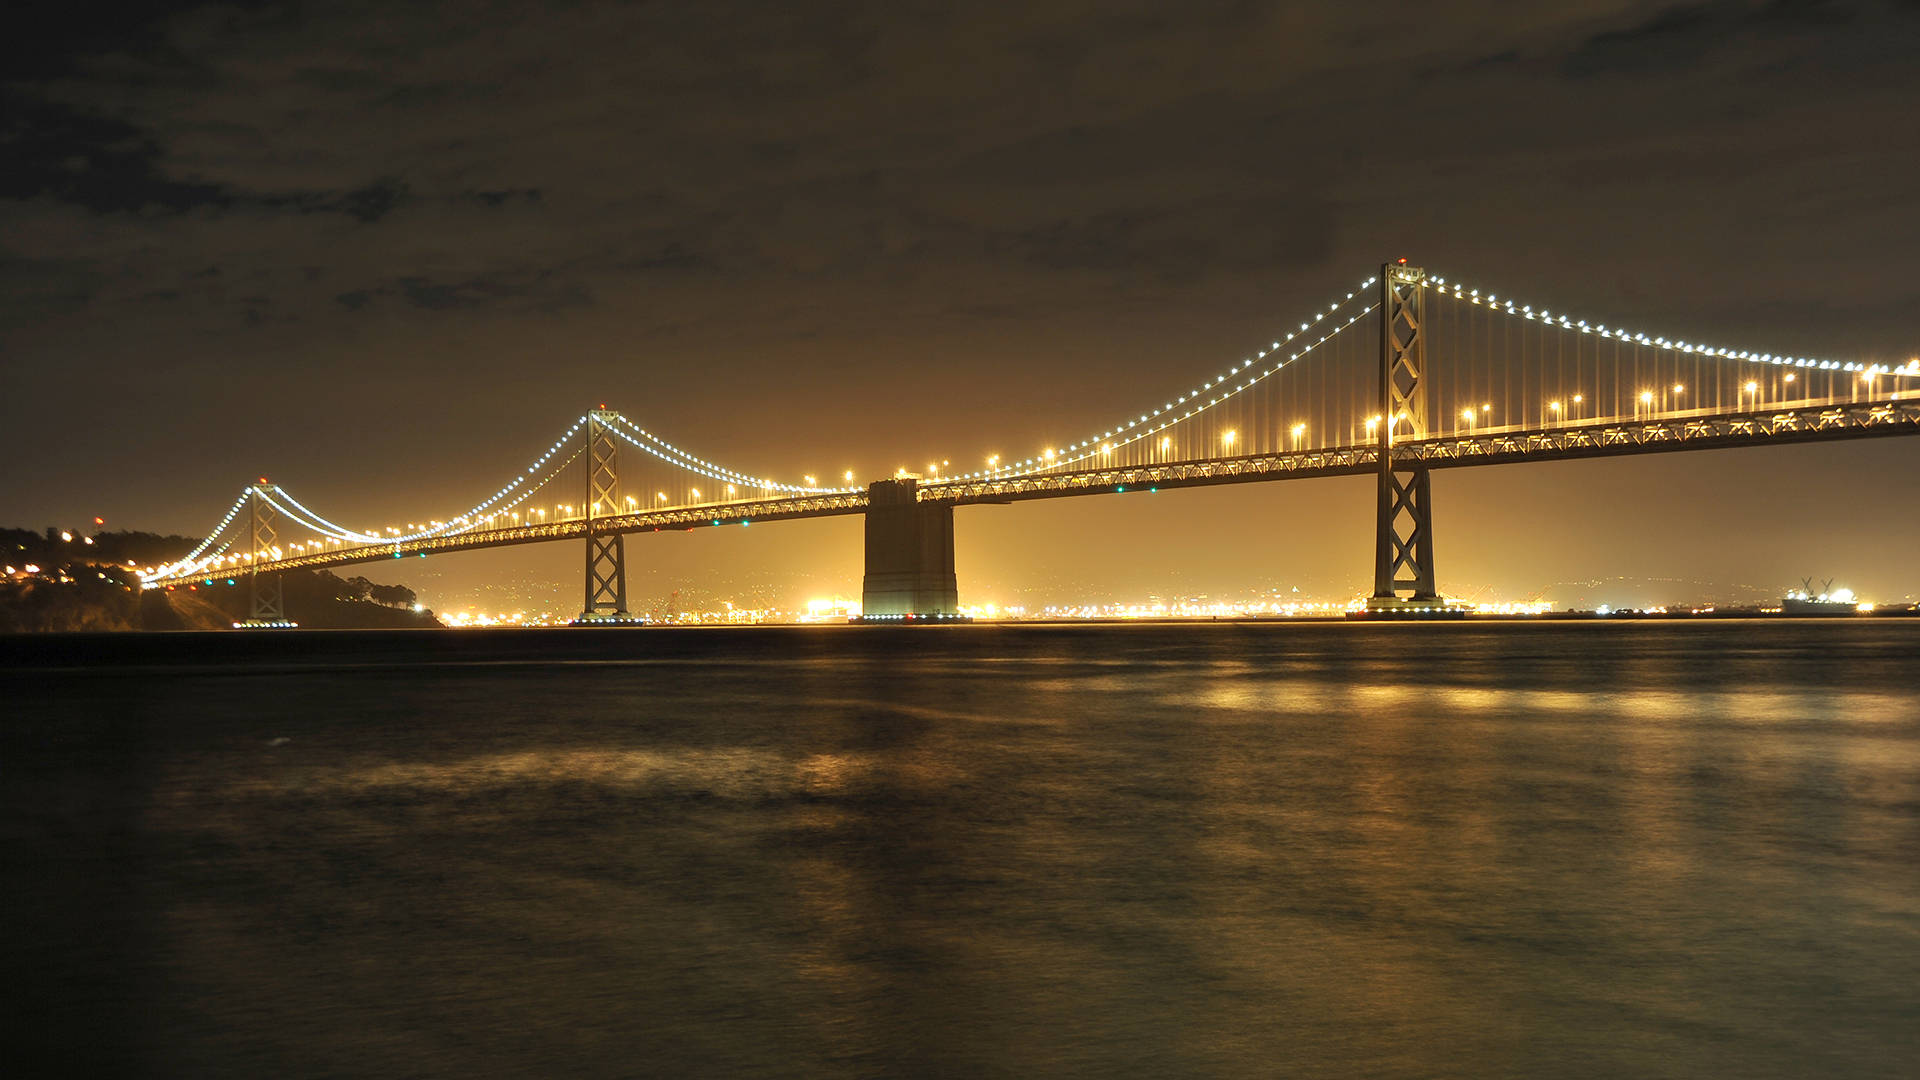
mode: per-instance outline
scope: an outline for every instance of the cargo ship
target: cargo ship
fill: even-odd
[[[1815,594],[1810,579],[1803,579],[1803,589],[1788,592],[1782,599],[1781,611],[1784,616],[1834,616],[1855,614],[1858,610],[1858,603],[1852,591],[1844,587],[1836,590],[1832,588],[1832,578],[1825,581],[1819,593]]]

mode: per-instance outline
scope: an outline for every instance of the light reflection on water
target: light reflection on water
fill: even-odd
[[[46,674],[17,665],[0,690],[33,705],[3,729],[8,840],[38,857],[14,862],[18,969],[45,973],[21,1021],[33,1036],[70,1042],[77,1071],[174,1074],[1367,1076],[1907,1076],[1920,1013],[1920,621],[1845,624],[1147,627],[308,638],[261,670],[137,641],[111,670]],[[428,637],[433,665],[407,664]]]

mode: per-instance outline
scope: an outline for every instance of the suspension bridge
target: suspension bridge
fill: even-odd
[[[779,480],[702,459],[603,404],[578,419],[494,492],[459,514],[360,530],[317,512],[265,477],[247,486],[189,556],[142,573],[147,589],[247,577],[253,626],[285,625],[279,573],[509,545],[584,541],[582,622],[631,623],[624,581],[627,535],[857,514],[865,516],[865,618],[938,621],[959,616],[952,512],[959,506],[1330,476],[1372,476],[1378,488],[1371,613],[1421,615],[1446,611],[1436,572],[1432,470],[1482,465],[1920,434],[1920,358],[1894,363],[1798,357],[1669,338],[1536,306],[1410,266],[1400,259],[1216,372],[1064,443],[1037,447],[1024,458],[987,457],[978,469],[822,483],[812,476]]]

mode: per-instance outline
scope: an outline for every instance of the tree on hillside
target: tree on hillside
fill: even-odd
[[[416,595],[414,591],[402,585],[386,585],[372,584],[368,593],[374,602],[393,607],[412,607],[416,602]]]

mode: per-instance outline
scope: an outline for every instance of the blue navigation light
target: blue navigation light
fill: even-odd
[[[1124,493],[1126,489],[1124,485],[1116,486],[1116,493]]]
[[[712,519],[712,525],[719,526],[721,523],[720,519]]]
[[[742,526],[746,527],[750,525],[750,521],[743,519],[741,522]]]
[[[1150,487],[1150,493],[1157,493],[1157,486],[1155,487]]]
[[[230,586],[236,585],[237,583],[235,579],[229,578],[226,583]],[[212,584],[212,580],[208,580],[206,584]]]

